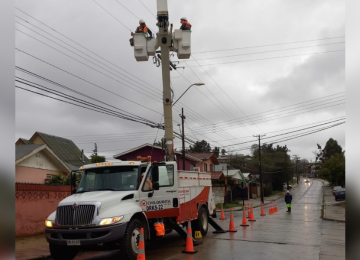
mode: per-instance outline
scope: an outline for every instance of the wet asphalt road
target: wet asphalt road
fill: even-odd
[[[260,217],[260,208],[253,209],[256,222],[248,222],[249,226],[245,227],[239,226],[242,222],[242,211],[233,211],[235,228],[237,232],[233,233],[213,234],[214,229],[210,226],[207,236],[201,239],[203,244],[193,248],[199,252],[195,254],[184,254],[180,251],[184,249],[185,242],[174,232],[162,240],[155,242],[147,242],[145,248],[146,260],[169,260],[184,259],[188,260],[215,259],[304,259],[319,259],[320,248],[321,244],[321,214],[323,193],[322,188],[322,182],[312,179],[310,183],[302,183],[296,188],[291,193],[293,197],[291,214],[286,212],[286,206],[283,198],[277,202],[279,212],[269,215],[267,205],[265,209],[266,216]],[[94,252],[90,254],[79,255],[75,259],[99,260],[122,259],[121,254],[118,250],[103,252]],[[229,228],[229,213],[225,212],[226,220],[216,220],[218,224],[226,230]]]

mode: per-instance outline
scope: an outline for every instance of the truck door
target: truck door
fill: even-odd
[[[154,164],[148,168],[148,169],[144,174],[140,183],[140,198],[139,202],[142,209],[146,215],[149,219],[153,218],[176,217],[179,215],[178,186],[177,172],[176,164],[172,163],[160,163],[158,164]],[[157,186],[157,182],[159,189],[155,190],[153,186]],[[153,178],[153,176],[158,175],[158,180],[154,180],[157,178]],[[154,174],[154,170],[158,172],[158,174]],[[152,183],[149,186],[149,181]]]

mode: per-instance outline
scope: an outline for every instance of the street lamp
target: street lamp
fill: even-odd
[[[204,83],[198,82],[200,83],[195,83],[189,86],[181,96],[174,102],[172,106],[174,106],[177,102],[190,88],[191,87],[194,85],[198,86],[205,85]]]
[[[185,115],[184,117],[183,107],[182,110],[182,114],[180,116],[182,120],[182,134],[181,132],[182,140],[182,146],[183,164],[183,170],[185,170],[185,140],[184,127],[184,123]],[[181,97],[194,85],[200,86],[206,84],[199,82],[201,83],[195,83],[189,86],[181,96],[174,102],[172,106],[174,106]]]

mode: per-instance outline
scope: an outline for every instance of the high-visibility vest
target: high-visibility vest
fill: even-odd
[[[185,30],[190,30],[191,28],[191,24],[187,21],[182,21],[181,25],[182,24],[185,22],[186,23],[185,26]]]
[[[144,27],[140,26],[138,27],[138,31],[141,32],[148,32],[148,29],[146,25]]]

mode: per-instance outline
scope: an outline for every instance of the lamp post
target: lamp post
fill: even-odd
[[[173,107],[180,99],[190,88],[191,87],[194,85],[198,86],[205,85],[204,83],[198,82],[200,83],[195,83],[189,86],[185,91],[172,105]]]
[[[184,124],[184,120],[185,118],[183,108],[182,109],[182,114],[180,114],[180,116],[182,120],[182,147],[183,165],[183,170],[185,170],[185,143]],[[185,91],[172,105],[173,106],[177,103],[184,94],[194,85],[198,86],[202,85],[206,85],[205,84],[200,82],[201,83],[195,83],[189,86]]]

